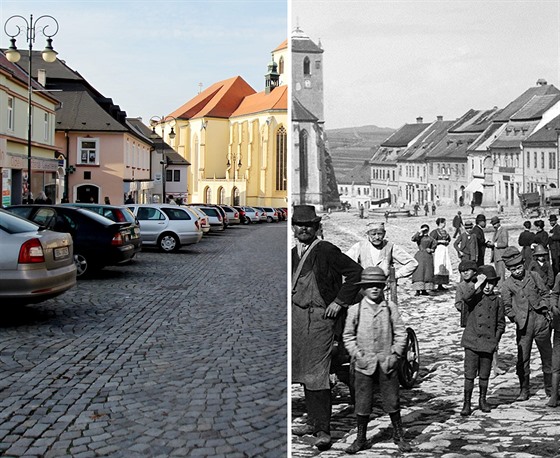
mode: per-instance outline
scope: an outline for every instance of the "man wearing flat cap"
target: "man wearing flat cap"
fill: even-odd
[[[549,222],[551,226],[549,233],[549,240],[548,238],[550,252],[551,256],[551,262],[553,270],[554,278],[560,271],[560,227],[558,224],[558,220],[557,215],[549,215]]]
[[[502,284],[501,292],[505,309],[505,313],[509,320],[516,323],[516,339],[518,351],[516,369],[520,385],[520,393],[516,400],[523,401],[528,400],[530,393],[530,356],[533,340],[537,345],[541,358],[545,389],[547,393],[551,393],[552,375],[552,356],[551,337],[549,321],[551,317],[550,291],[537,273],[525,270],[523,257],[516,247],[509,247],[504,250],[503,257],[505,265],[511,274]]]
[[[473,261],[476,263],[478,255],[478,241],[476,237],[472,232],[474,226],[472,221],[466,221],[464,225],[465,231],[459,235],[456,239],[453,245],[457,252],[460,261]]]
[[[492,241],[488,241],[487,244],[492,250],[492,257],[491,262],[494,262],[496,272],[500,279],[498,286],[505,280],[505,266],[502,257],[503,252],[509,245],[509,234],[506,228],[501,225],[501,221],[497,216],[493,216],[490,221],[491,224],[495,230]]]
[[[484,259],[485,259],[486,241],[484,233],[484,229],[486,226],[486,218],[484,214],[480,214],[476,216],[475,225],[472,230],[472,234],[477,238],[477,244],[478,250],[476,262],[479,267],[485,264]]]
[[[393,243],[385,239],[386,232],[384,222],[374,222],[368,224],[365,238],[351,246],[346,254],[364,268],[371,267],[380,267],[389,279],[390,287],[392,290],[392,296],[396,296],[396,283],[398,279],[410,276],[415,270],[418,264],[415,258],[407,252],[400,246]],[[396,302],[396,297],[391,297],[392,301]],[[390,274],[394,268],[394,276]]]
[[[329,374],[335,333],[338,328],[341,337],[347,307],[353,303],[360,289],[361,266],[344,254],[332,243],[319,239],[317,234],[320,229],[321,217],[316,215],[315,208],[309,205],[297,205],[293,207],[292,220],[292,228],[296,241],[292,251],[292,383],[301,383],[304,387],[305,400],[308,413],[307,424],[292,429],[292,434],[299,435],[312,434],[316,436],[315,445],[319,450],[326,450],[331,446],[330,427],[330,419],[332,411]]]

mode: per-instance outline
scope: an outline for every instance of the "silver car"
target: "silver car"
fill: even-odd
[[[207,215],[208,221],[210,224],[210,232],[220,232],[225,229],[225,225],[221,214],[219,211],[219,209],[214,206],[198,206],[197,209],[201,210]]]
[[[229,224],[230,225],[236,225],[241,223],[239,212],[239,211],[232,207],[227,205],[220,205],[221,208],[225,211],[228,218]]]
[[[73,243],[70,234],[44,230],[36,224],[15,215],[4,210],[0,209],[0,279],[0,296],[3,304],[16,303],[33,303],[48,299],[59,295],[76,285],[76,266],[73,255]]]
[[[202,239],[203,231],[196,215],[187,207],[168,204],[131,204],[127,206],[133,213],[139,221],[142,240],[142,244],[146,246],[154,246],[158,247],[165,252],[171,252],[179,250],[184,245],[196,244]]]

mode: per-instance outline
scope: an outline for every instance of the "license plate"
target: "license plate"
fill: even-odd
[[[67,247],[61,247],[59,248],[55,248],[54,251],[54,259],[59,259],[64,258],[69,256],[69,248]]]

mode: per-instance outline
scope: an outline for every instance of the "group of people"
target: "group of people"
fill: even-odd
[[[302,383],[308,413],[307,423],[292,430],[294,435],[314,434],[316,447],[323,451],[331,446],[330,428],[331,406],[330,387],[331,353],[335,340],[344,345],[351,358],[354,376],[352,380],[358,435],[346,452],[353,454],[367,447],[366,432],[372,405],[374,385],[379,387],[384,411],[389,414],[393,428],[393,440],[401,451],[409,451],[413,448],[404,436],[400,412],[397,366],[405,351],[406,331],[398,310],[395,291],[398,279],[410,276],[414,290],[421,295],[448,284],[452,269],[448,249],[451,242],[444,217],[436,220],[437,228],[432,231],[425,224],[411,239],[418,244],[418,251],[413,257],[401,247],[385,239],[386,232],[383,222],[369,223],[366,238],[354,244],[345,254],[330,242],[322,240],[321,217],[317,215],[313,206],[299,205],[293,208],[292,227],[296,241],[292,254],[292,383]],[[507,318],[516,324],[517,358],[516,370],[520,385],[519,401],[528,399],[530,350],[534,340],[540,353],[546,394],[550,397],[547,406],[559,406],[558,391],[560,380],[560,274],[546,270],[549,255],[553,259],[551,240],[556,230],[560,241],[560,227],[556,229],[556,216],[552,215],[547,249],[544,244],[529,244],[531,251],[524,256],[517,247],[508,246],[509,234],[497,215],[490,219],[495,232],[487,241],[485,236],[486,216],[478,215],[475,223],[461,223],[453,236],[460,260],[459,269],[461,280],[457,287],[455,305],[460,313],[460,324],[464,329],[461,343],[464,348],[464,397],[461,415],[471,415],[474,379],[479,378],[479,409],[483,412],[491,411],[486,399],[490,375]],[[548,277],[528,267],[529,253],[542,272],[547,272]],[[486,248],[492,251],[491,265],[485,263]],[[542,242],[543,234],[536,239]]]

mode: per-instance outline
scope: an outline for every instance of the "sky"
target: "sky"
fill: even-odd
[[[6,48],[11,44],[3,27],[12,15],[20,15],[28,19],[32,13],[34,21],[42,15],[54,16],[59,24],[59,31],[53,38],[53,47],[70,68],[78,72],[96,89],[126,111],[128,117],[141,117],[147,125],[150,118],[166,116],[197,95],[202,86],[203,90],[216,82],[239,75],[258,92],[264,90],[265,75],[272,51],[289,36],[287,0],[197,0],[133,0],[80,0],[53,1],[43,0],[0,0],[0,48]],[[42,50],[46,42],[39,29],[48,22],[41,20],[38,24],[33,50]],[[23,50],[29,49],[23,32],[16,43]],[[10,34],[15,33],[14,24],[24,24],[10,19]]]
[[[417,117],[423,117],[424,122],[434,121],[439,114],[449,121],[458,118],[470,109],[490,109],[495,106],[502,108],[535,84],[540,77],[560,89],[560,0],[484,0],[476,1],[454,0],[384,0],[292,0],[291,13],[292,27],[297,25],[316,43],[321,42],[323,50],[325,129],[371,125],[395,128],[415,122]]]

